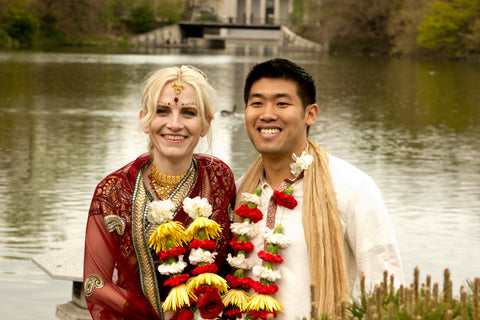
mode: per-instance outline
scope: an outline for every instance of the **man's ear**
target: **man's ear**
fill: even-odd
[[[318,105],[314,104],[311,104],[307,106],[305,114],[305,123],[308,127],[309,126],[313,125],[317,118],[319,113],[319,110]]]
[[[147,125],[146,127],[142,127],[142,129],[145,134],[149,134],[149,128]],[[140,121],[143,117],[143,110],[140,110],[139,115],[139,119]]]

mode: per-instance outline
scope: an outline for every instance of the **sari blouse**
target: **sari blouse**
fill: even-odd
[[[148,238],[146,234],[146,213],[147,203],[153,201],[153,197],[143,183],[141,171],[151,160],[150,155],[145,154],[106,177],[96,187],[90,207],[85,238],[84,287],[87,305],[93,319],[163,319],[161,304],[171,288],[162,284],[169,277],[160,275],[156,269],[157,257],[148,246]],[[227,254],[228,244],[231,238],[230,223],[229,217],[235,201],[235,186],[233,172],[223,161],[208,155],[194,154],[197,175],[188,192],[180,196],[193,198],[197,196],[207,198],[212,208],[210,219],[214,220],[223,228],[220,237],[216,239],[216,245],[213,251],[217,253],[215,261],[220,274],[226,266],[225,262]],[[193,221],[180,206],[174,218],[186,227]],[[188,272],[193,268],[189,265],[184,272]],[[184,261],[189,261],[186,255]]]

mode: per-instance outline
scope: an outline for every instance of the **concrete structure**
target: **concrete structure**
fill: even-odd
[[[303,38],[297,35],[285,26],[275,25],[262,25],[210,22],[180,22],[179,24],[165,27],[146,33],[138,35],[130,39],[130,43],[139,48],[174,47],[203,48],[224,48],[230,44],[259,45],[257,44],[273,47],[281,51],[298,51],[321,52],[328,52],[328,45],[321,45],[312,41]]]
[[[53,279],[72,281],[72,300],[63,304],[57,305],[56,310],[56,317],[62,320],[92,320],[87,307],[84,295],[83,282],[83,261],[84,251],[82,246],[77,248],[70,248],[63,250],[38,255],[33,258],[33,262],[43,270],[48,275]]]
[[[215,6],[209,6],[208,9],[218,16],[219,20],[223,22],[229,22],[249,24],[272,24],[283,25],[287,23],[288,16],[292,9],[292,0],[224,0],[217,4],[217,10],[210,8],[215,8]]]

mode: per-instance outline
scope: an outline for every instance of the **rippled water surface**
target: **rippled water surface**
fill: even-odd
[[[70,300],[71,284],[66,281],[52,280],[30,260],[37,254],[82,245],[87,212],[94,187],[105,175],[123,165],[145,151],[145,138],[137,127],[141,83],[146,74],[157,68],[170,65],[193,64],[205,70],[218,91],[220,109],[230,109],[237,104],[237,112],[232,116],[217,115],[213,125],[213,153],[229,163],[238,178],[256,155],[244,131],[242,94],[244,77],[253,64],[273,56],[268,50],[226,51],[210,53],[102,54],[98,53],[0,52],[0,278],[2,319],[55,319],[55,306]],[[304,66],[316,79],[321,115],[309,135],[329,152],[351,162],[372,176],[382,190],[399,242],[407,279],[411,280],[414,267],[419,265],[422,277],[428,274],[441,283],[444,268],[451,268],[454,285],[460,285],[468,278],[480,276],[480,66],[474,63],[452,62],[427,62],[407,60],[295,54],[279,54]],[[198,151],[205,151],[207,144],[203,141]]]

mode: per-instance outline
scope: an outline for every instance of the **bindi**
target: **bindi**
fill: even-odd
[[[175,99],[174,97],[174,102],[177,103],[178,103],[179,100],[178,95],[185,89],[185,85],[186,84],[182,83],[181,76],[181,70],[178,70],[177,82],[172,83],[172,87],[176,95]]]
[[[181,80],[182,74],[181,76],[181,72],[179,69],[177,80],[171,84],[171,86],[175,92],[175,96],[173,100],[173,103],[165,101],[159,101],[160,106],[161,105],[168,106],[189,106],[196,105],[196,103],[194,102],[180,102],[179,94],[185,89],[185,84],[181,82],[183,81]]]

